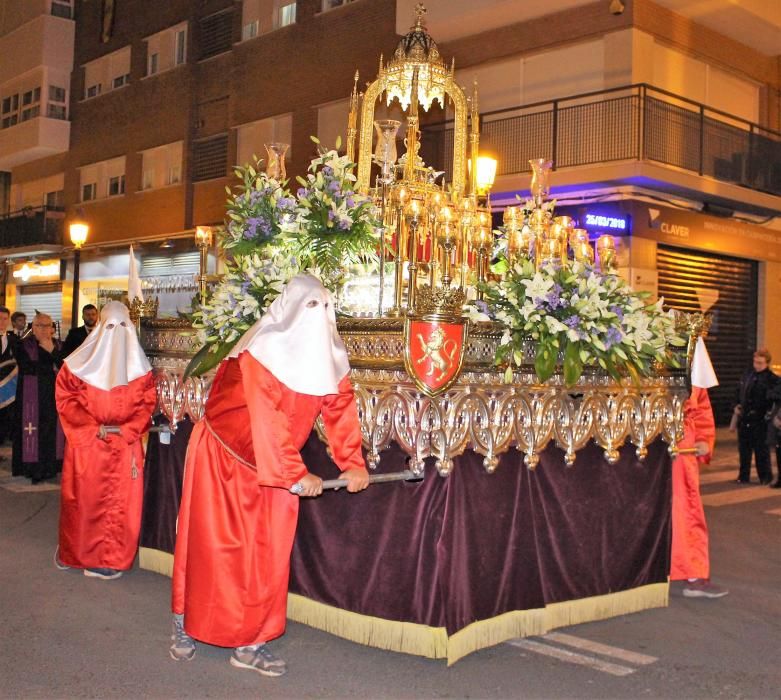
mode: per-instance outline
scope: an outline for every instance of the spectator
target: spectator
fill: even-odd
[[[12,327],[11,331],[18,337],[24,336],[27,330],[26,315],[20,311],[15,311],[11,316],[11,323]]]
[[[753,453],[760,484],[770,484],[772,477],[768,441],[768,425],[771,415],[773,402],[772,397],[779,378],[768,368],[772,357],[767,349],[757,349],[753,356],[753,368],[745,373],[740,381],[734,414],[737,419],[739,458],[740,464],[738,477],[735,483],[750,484],[751,463]]]
[[[82,309],[82,317],[84,324],[80,327],[70,329],[64,342],[63,349],[63,357],[67,357],[81,345],[86,339],[89,334],[95,327],[98,321],[98,311],[96,306],[92,304],[86,304]]]
[[[39,312],[34,317],[31,334],[17,345],[15,352],[19,372],[16,399],[16,412],[14,431],[12,475],[29,477],[33,484],[52,478],[61,471],[64,439],[55,404],[55,382],[57,373],[63,361],[61,341],[54,339],[54,324],[50,316]]]
[[[17,369],[14,353],[15,346],[18,339],[9,329],[10,317],[9,309],[4,306],[0,306],[0,445],[8,438],[12,436]]]

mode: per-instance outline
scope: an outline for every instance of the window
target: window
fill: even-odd
[[[277,27],[284,27],[295,23],[296,19],[296,2],[294,1],[280,6],[278,10],[277,21]]]
[[[85,99],[93,98],[128,84],[130,80],[130,63],[131,55],[129,46],[84,65],[85,75]]]
[[[199,60],[207,59],[230,50],[232,45],[233,12],[229,9],[200,19],[200,36],[201,42]]]
[[[8,128],[18,123],[19,119],[19,94],[17,93],[3,98],[1,111],[2,119],[0,125],[3,129]]]
[[[325,12],[334,8],[349,4],[357,0],[322,0],[322,11]]]
[[[65,103],[66,99],[66,92],[65,88],[49,85],[49,101],[52,102]]]
[[[187,23],[181,23],[144,39],[147,46],[147,68],[146,75],[149,76],[157,74],[186,63],[187,55]]]
[[[72,0],[51,0],[51,15],[68,19],[72,19]]]
[[[40,115],[40,109],[41,87],[36,87],[24,92],[22,95],[22,109],[19,117],[19,121],[22,122],[32,119]]]
[[[81,201],[90,201],[96,199],[97,184],[93,182],[93,183],[82,184],[82,194]]]
[[[108,181],[108,196],[117,196],[125,193],[125,174],[110,177]]]
[[[185,28],[180,30],[176,30],[175,51],[175,55],[174,62],[176,66],[186,63],[186,32]]]
[[[243,0],[242,9],[242,40],[247,40],[279,28],[296,23],[296,0]]]
[[[91,201],[96,199],[123,195],[125,191],[125,156],[80,167],[80,182],[83,202]]]
[[[242,165],[254,161],[254,157],[258,157],[266,161],[267,157],[265,143],[280,142],[290,144],[292,139],[292,115],[287,114],[267,118],[239,126],[237,130],[237,162]],[[287,151],[286,160],[291,158],[290,150]]]
[[[50,209],[60,209],[64,208],[64,191],[62,189],[55,191],[45,193],[45,206]]]
[[[67,120],[67,108],[66,99],[67,93],[65,88],[60,87],[53,85],[49,85],[48,94],[48,102],[46,116],[51,118]]]
[[[179,141],[154,148],[142,152],[142,178],[141,189],[145,190],[157,188],[179,183],[181,178],[183,142]]]
[[[258,34],[259,20],[255,20],[243,26],[242,33],[242,40],[247,40],[256,37]]]
[[[37,208],[44,205],[50,208],[62,208],[64,204],[63,190],[65,178],[64,173],[59,173],[48,177],[31,180],[20,180],[11,183],[9,204],[11,211],[17,211],[27,207]]]

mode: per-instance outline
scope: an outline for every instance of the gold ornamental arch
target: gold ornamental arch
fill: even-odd
[[[406,142],[409,167],[414,164],[420,133],[418,127],[418,106],[427,111],[435,99],[445,108],[447,98],[451,99],[454,109],[454,147],[452,169],[452,190],[462,195],[466,192],[467,160],[467,140],[471,143],[472,149],[476,154],[478,133],[477,101],[476,94],[471,103],[472,135],[468,136],[468,121],[470,114],[470,103],[463,90],[455,81],[454,66],[446,67],[436,45],[424,26],[423,19],[425,8],[419,4],[416,9],[416,23],[399,43],[391,61],[384,67],[381,58],[378,76],[366,89],[360,111],[360,122],[357,184],[359,191],[366,193],[370,188],[374,118],[378,100],[385,94],[389,106],[396,98],[407,115],[407,135]],[[351,108],[351,121],[354,126],[358,103],[357,94],[354,90]],[[348,136],[348,148],[352,145]]]

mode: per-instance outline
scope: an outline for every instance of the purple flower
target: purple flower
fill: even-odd
[[[605,345],[608,349],[622,340],[623,336],[620,330],[614,327],[612,327],[608,330],[605,341]]]
[[[307,196],[307,190],[302,187],[297,189],[297,196],[300,198]]]
[[[278,208],[284,210],[292,210],[295,205],[293,198],[281,197],[277,203]]]
[[[327,191],[334,194],[341,191],[340,183],[335,180],[331,180],[326,187]]]
[[[247,294],[251,285],[251,281],[249,280],[245,280],[241,285],[241,291],[243,295]]]
[[[580,325],[581,321],[580,317],[577,315],[573,315],[563,321],[563,323],[571,329],[575,329]]]
[[[326,177],[330,177],[333,173],[333,170],[331,166],[326,165],[322,168],[322,172]]]
[[[345,199],[347,208],[352,208],[355,206],[355,202],[353,196],[351,195],[347,195],[346,200]]]
[[[624,316],[624,313],[620,306],[615,305],[613,305],[609,307],[609,311],[613,313],[617,316],[619,320],[623,320]]]
[[[327,218],[328,216],[328,221],[331,222],[333,221],[336,215],[334,211],[329,209],[328,211]]]

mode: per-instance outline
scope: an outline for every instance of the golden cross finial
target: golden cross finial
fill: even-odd
[[[415,8],[416,20],[416,28],[422,27],[424,23],[424,16],[427,12],[425,5],[422,3],[418,3]]]

